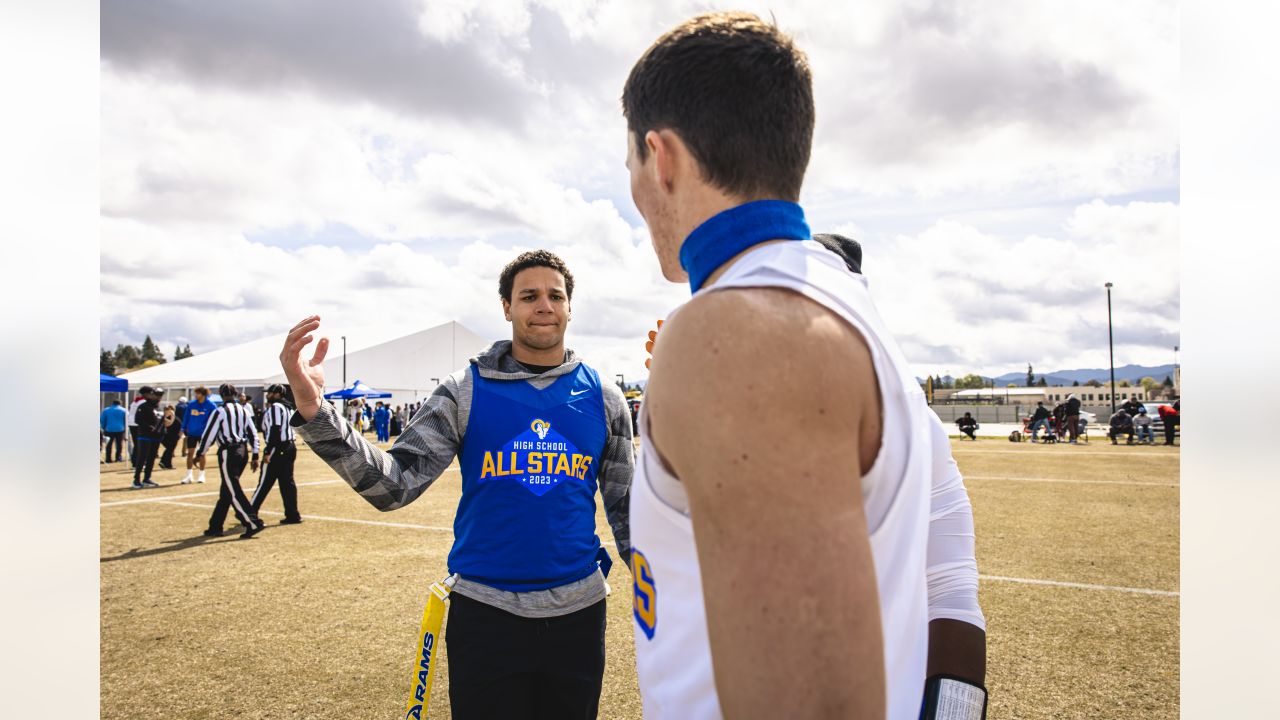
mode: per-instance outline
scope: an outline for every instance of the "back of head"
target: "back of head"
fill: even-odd
[[[747,200],[768,198],[797,201],[810,156],[815,117],[811,72],[806,55],[793,44],[791,38],[750,12],[720,12],[700,15],[681,24],[660,37],[635,64],[625,84],[622,100],[623,111],[643,162],[647,153],[643,137],[648,131],[675,130],[699,164],[704,180],[725,192]]]
[[[224,402],[234,402],[238,394],[237,388],[232,384],[228,383],[224,383],[219,386],[218,391]]]

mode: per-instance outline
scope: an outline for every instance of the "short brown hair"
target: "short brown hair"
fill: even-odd
[[[768,196],[797,201],[810,157],[815,116],[811,73],[807,58],[785,33],[750,13],[726,12],[698,15],[661,36],[635,64],[624,86],[622,104],[629,131],[634,134],[640,159],[645,160],[644,135],[651,130],[671,129],[677,132],[699,164],[707,182],[746,199]]]
[[[208,397],[210,393],[209,392],[208,387],[200,386],[195,388],[194,393],[201,394]]]
[[[500,275],[499,286],[500,297],[510,304],[515,276],[520,272],[531,267],[547,267],[560,273],[564,278],[567,297],[571,302],[574,288],[574,277],[560,257],[546,250],[537,250],[522,253],[505,267]]]

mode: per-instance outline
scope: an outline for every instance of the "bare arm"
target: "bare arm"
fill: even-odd
[[[663,328],[663,342],[655,353],[648,400],[655,447],[687,490],[702,576],[717,691],[726,718],[776,717],[781,707],[792,717],[884,718],[885,682],[878,594],[860,488],[860,430],[880,412],[871,355],[859,335],[822,307],[785,290],[722,290],[693,300]],[[819,380],[836,369],[851,381],[834,387]]]

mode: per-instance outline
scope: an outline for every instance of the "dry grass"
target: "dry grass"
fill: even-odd
[[[301,511],[312,518],[300,526],[273,526],[251,541],[200,538],[216,495],[179,499],[184,505],[151,502],[101,508],[101,705],[103,718],[399,718],[408,688],[408,669],[427,585],[443,576],[460,482],[455,466],[417,503],[391,514],[378,513],[340,482],[301,487]],[[987,440],[954,445],[975,506],[980,567],[983,574],[1176,591],[1178,587],[1178,453],[1167,448],[1032,446]],[[988,623],[991,718],[1176,718],[1178,714],[1178,598],[1116,591],[1029,585],[991,580],[980,587]],[[607,718],[639,718],[627,570],[616,568],[609,602],[608,657],[600,715]],[[157,471],[161,489],[128,492],[129,476],[121,470],[102,471],[102,503],[217,492],[212,465],[207,485],[178,486],[182,471]],[[296,472],[300,483],[333,480],[332,472],[302,447]],[[432,717],[448,717],[447,649],[433,690]],[[366,525],[324,520],[319,516],[431,526],[441,530]],[[270,522],[280,518],[278,494],[273,492],[262,516]],[[1090,482],[1031,482],[994,479],[1013,476]],[[609,538],[602,512],[597,520],[602,537]]]

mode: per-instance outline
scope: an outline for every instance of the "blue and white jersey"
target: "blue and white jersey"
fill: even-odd
[[[600,379],[595,371],[583,364],[541,390],[526,382],[499,381],[483,378],[475,366],[471,367],[473,385],[472,404],[459,456],[464,489],[455,520],[455,542],[449,556],[449,572],[505,591],[524,592],[557,587],[583,579],[596,571],[601,545],[595,530],[595,501],[598,467],[606,444],[608,424]]]

